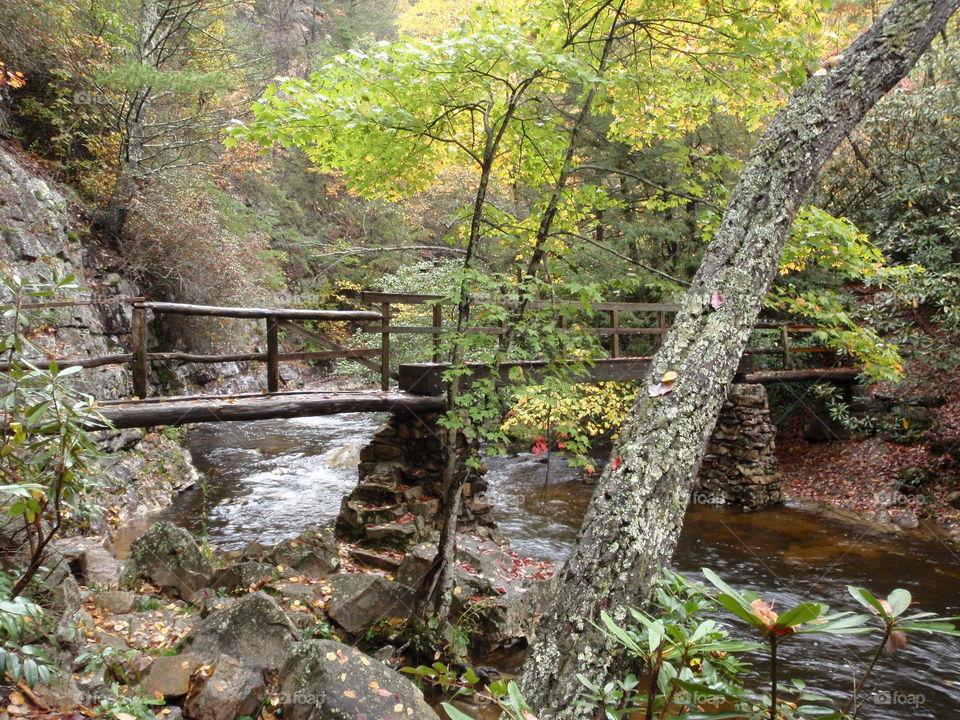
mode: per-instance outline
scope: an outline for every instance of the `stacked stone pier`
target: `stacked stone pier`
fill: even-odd
[[[424,412],[399,409],[391,413],[385,423],[361,451],[358,469],[359,483],[342,501],[336,527],[339,536],[369,545],[401,550],[429,536],[438,526],[444,489],[443,477],[445,429],[436,424],[442,414],[438,411]],[[481,472],[471,470],[463,489],[459,527],[482,536],[488,535],[495,524],[485,495],[488,485]]]
[[[337,525],[338,536],[370,546],[402,550],[430,536],[438,527],[444,490],[443,475],[445,430],[436,424],[443,413],[439,410],[421,411],[403,407],[395,409],[360,454],[358,485],[343,499]],[[783,498],[775,452],[775,428],[771,421],[766,390],[762,384],[735,383],[724,404],[708,446],[690,501],[695,503],[727,506],[742,510],[755,510],[779,503]],[[460,520],[463,529],[482,536],[496,536],[495,523],[486,497],[487,483],[481,471],[471,470],[463,492]]]

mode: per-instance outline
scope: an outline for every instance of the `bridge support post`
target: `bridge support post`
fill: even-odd
[[[342,501],[336,524],[338,536],[401,550],[426,538],[439,528],[446,489],[443,482],[446,430],[436,423],[443,414],[440,410],[431,412],[399,410],[391,412],[386,422],[360,452],[359,483]],[[467,470],[469,475],[463,487],[460,516],[460,527],[486,537],[495,533],[492,509],[485,496],[487,482],[479,471]]]
[[[390,314],[390,303],[382,302],[381,323],[383,330],[381,334],[381,390],[385,391],[389,390],[390,378],[390,335],[387,329],[391,323]]]
[[[149,385],[149,363],[147,355],[148,331],[146,308],[135,304],[132,309],[131,324],[131,350],[132,354],[131,367],[133,390],[134,397],[147,398]]]
[[[774,452],[776,427],[771,422],[766,390],[762,384],[734,383],[723,406],[707,446],[697,479],[692,490],[691,502],[696,504],[726,505],[743,510],[755,510],[780,503],[783,499],[777,460]]]
[[[267,343],[267,384],[268,392],[274,393],[279,391],[279,319],[276,317],[266,317]]]

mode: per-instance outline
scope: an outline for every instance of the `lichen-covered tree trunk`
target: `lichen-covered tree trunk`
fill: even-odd
[[[802,200],[827,158],[870,108],[907,73],[960,4],[960,0],[899,0],[851,47],[831,70],[818,72],[798,90],[760,138],[744,168],[721,223],[669,335],[651,364],[651,387],[669,370],[679,374],[668,394],[656,394],[643,387],[623,428],[615,455],[621,459],[608,465],[596,488],[572,553],[555,580],[557,590],[541,622],[539,637],[523,669],[520,686],[530,704],[544,720],[585,718],[591,715],[574,704],[582,688],[575,675],[580,672],[601,686],[621,670],[615,649],[594,626],[602,609],[622,619],[625,606],[644,604],[654,575],[670,560],[681,527],[690,489],[708,438],[781,257],[787,233]]]

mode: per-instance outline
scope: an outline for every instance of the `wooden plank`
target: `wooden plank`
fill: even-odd
[[[57,301],[28,303],[24,303],[19,306],[20,310],[25,310],[56,308],[78,307],[85,306],[102,306],[120,304],[126,304],[145,301],[143,297],[121,297],[113,298],[67,301]],[[18,308],[14,305],[0,305],[0,311],[4,311]]]
[[[395,326],[369,325],[362,325],[360,328],[363,333],[380,334],[385,331],[390,334],[428,334],[432,335],[437,333],[437,329],[432,326]],[[486,334],[497,335],[504,334],[505,329],[500,327],[469,327],[464,330],[468,334]],[[443,328],[439,331],[445,334],[457,333],[456,327],[449,328]]]
[[[136,305],[132,309],[131,324],[131,340],[132,352],[131,367],[133,392],[136,397],[145,398],[148,394],[150,365],[147,357],[148,329],[146,311],[143,307]]]
[[[658,335],[662,332],[657,328],[635,328],[622,326],[615,329],[607,327],[583,327],[577,329],[580,331],[600,335]],[[389,334],[435,334],[439,331],[433,326],[391,326],[385,328]],[[469,327],[464,330],[468,334],[503,335],[506,331],[505,327],[483,326],[481,327]],[[384,332],[384,327],[380,325],[364,325],[359,328],[365,333],[378,334]],[[569,324],[566,318],[560,317],[560,325],[562,329],[569,329]],[[456,328],[441,328],[440,333],[447,334],[457,333]]]
[[[782,357],[784,368],[788,370],[792,369],[792,359],[790,353],[790,345],[789,332],[785,326],[780,329],[782,349]]]
[[[329,347],[337,351],[346,352],[351,350],[342,346],[319,334],[301,327],[289,321],[283,320],[280,324],[283,329],[297,334],[306,339],[311,340],[325,347]],[[343,355],[354,360],[377,373],[381,373],[381,365],[364,357],[351,355]],[[381,353],[381,349],[375,349],[371,357],[379,356]],[[396,380],[397,374],[392,374],[392,377]]]
[[[188,362],[201,364],[210,363],[256,361],[266,361],[268,357],[267,353],[244,353],[217,355],[204,355],[175,351],[170,351],[166,352],[156,352],[146,353],[149,360]]]
[[[297,393],[289,395],[282,393],[241,398],[225,396],[216,400],[202,399],[187,399],[176,402],[152,403],[129,403],[101,408],[101,413],[118,428],[149,427],[160,425],[175,426],[201,422],[245,421],[262,419],[304,417],[353,412],[374,412],[407,409],[413,411],[432,411],[445,409],[446,401],[441,397],[429,397],[398,392],[370,392],[366,393]]]
[[[587,332],[591,334],[602,335],[610,335],[614,334],[621,335],[661,335],[662,331],[658,328],[647,328],[619,327],[615,330],[611,328],[605,328],[587,327],[585,328],[579,328],[580,331]]]
[[[384,303],[401,304],[409,304],[411,305],[428,303],[443,299],[444,297],[440,295],[405,293],[390,293],[371,291],[361,291],[360,296],[361,302],[368,304],[380,304]]]
[[[262,319],[273,317],[284,319],[316,320],[323,321],[374,321],[380,319],[380,314],[373,311],[356,311],[292,309],[288,308],[256,308],[209,306],[156,302],[143,302],[134,306],[152,310],[159,313],[168,313],[189,315]]]
[[[266,317],[267,343],[267,384],[268,392],[275,393],[279,391],[279,361],[278,357],[279,353],[279,321],[277,317]]]
[[[592,366],[584,368],[582,372],[574,376],[573,381],[589,383],[602,382],[622,382],[646,379],[650,358],[644,357],[630,358],[604,359],[595,361]],[[400,365],[399,380],[400,390],[412,393],[434,396],[443,395],[446,391],[446,385],[441,376],[449,368],[449,363],[406,363]],[[510,382],[510,373],[515,367],[523,370],[525,382],[535,383],[556,366],[544,361],[503,362],[499,369],[499,384],[506,384]],[[467,363],[472,379],[488,378],[492,369],[484,363]]]
[[[189,353],[173,351],[169,352],[152,352],[147,354],[148,360],[177,361],[195,363],[243,362],[247,361],[258,362],[265,362],[269,357],[267,353],[250,353],[215,355],[200,355]],[[281,352],[277,353],[277,359],[282,362],[302,360],[325,360],[345,358],[350,359],[379,357],[382,352],[378,349],[362,349],[351,349],[324,351]],[[130,359],[130,355],[116,357]]]

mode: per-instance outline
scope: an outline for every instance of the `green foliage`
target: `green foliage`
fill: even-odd
[[[849,592],[869,613],[832,612],[822,603],[805,602],[778,614],[754,592],[735,590],[710,570],[703,570],[708,580],[720,592],[711,598],[702,587],[674,573],[666,573],[655,588],[655,613],[628,610],[626,621],[614,621],[611,614],[601,613],[602,632],[626,653],[632,664],[632,672],[601,687],[581,676],[585,689],[581,703],[611,719],[643,716],[647,718],[781,718],[787,720],[852,717],[850,711],[859,707],[859,696],[884,647],[896,633],[913,632],[960,634],[952,623],[958,618],[942,618],[930,613],[905,614],[912,600],[908,591],[897,589],[882,601],[863,588],[849,587]],[[866,634],[880,631],[882,639],[843,709],[828,708],[829,698],[810,692],[801,680],[791,680],[784,688],[778,678],[780,661],[775,654],[780,641],[809,634]],[[738,655],[767,645],[771,651],[771,693],[761,695],[753,691],[747,665]],[[745,623],[764,643],[743,642],[732,638],[730,631],[705,615],[712,615],[722,608]],[[637,678],[652,675],[653,691],[645,690]]]
[[[920,265],[925,272],[911,276],[898,292],[874,298],[877,324],[883,322],[885,331],[900,336],[903,349],[929,362],[955,366],[955,337],[960,327],[960,198],[960,122],[960,98],[955,90],[960,64],[960,50],[945,37],[936,41],[911,76],[878,103],[827,168],[817,202],[832,213],[850,218],[882,251],[897,262]],[[935,311],[933,319],[945,332],[931,333],[925,315],[913,309],[923,305]]]
[[[556,439],[556,447],[580,458],[578,464],[587,463],[586,455],[598,442],[614,440],[632,404],[637,389],[634,383],[571,384],[564,382],[552,383],[548,380],[548,385],[520,385],[514,388],[511,406],[501,427],[506,434],[533,442],[538,438],[545,440],[544,434]]]
[[[22,597],[10,597],[14,582],[10,575],[0,570],[0,679],[6,673],[14,683],[22,681],[31,686],[41,683],[48,683],[56,668],[50,662],[34,641],[43,635],[41,629],[44,616],[42,609],[32,601]]]
[[[72,388],[69,379],[81,370],[77,367],[59,368],[55,363],[34,365],[29,358],[43,357],[43,351],[30,340],[33,325],[41,320],[28,305],[57,298],[76,289],[73,276],[42,283],[28,282],[17,276],[3,276],[2,283],[9,305],[4,309],[0,351],[10,369],[0,374],[3,436],[0,442],[0,506],[4,513],[23,521],[26,569],[11,590],[13,596],[18,596],[41,567],[47,545],[71,513],[79,512],[98,470],[96,463],[100,455],[88,430],[91,425],[109,425],[95,409],[93,398]]]
[[[135,657],[137,652],[131,649],[123,650],[108,646],[99,646],[84,652],[77,656],[76,662],[84,667],[84,673],[97,673],[105,684],[119,683],[128,686],[132,681],[129,677],[125,667],[125,663]]]
[[[140,694],[132,694],[125,692],[125,688],[117,683],[112,683],[109,688],[109,694],[103,698],[94,710],[97,717],[108,719],[126,716],[131,716],[139,720],[153,720],[157,717],[152,708],[164,705],[164,700]]]
[[[881,335],[881,330],[869,324],[869,312],[861,308],[858,294],[850,291],[854,283],[868,287],[898,289],[923,272],[919,266],[887,265],[881,251],[848,220],[834,217],[819,208],[808,206],[802,209],[792,228],[780,267],[781,278],[771,291],[766,303],[768,309],[818,327],[811,339],[860,365],[865,376],[875,381],[900,379],[903,371],[899,348]]]

